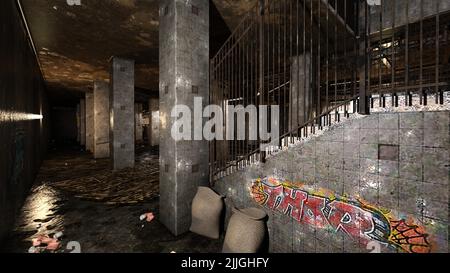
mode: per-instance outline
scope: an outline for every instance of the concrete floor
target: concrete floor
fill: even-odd
[[[42,235],[52,235],[58,232],[63,232],[60,249],[52,252],[71,252],[72,248],[67,250],[69,242],[78,242],[83,253],[124,253],[134,252],[139,253],[166,253],[174,251],[178,253],[201,253],[220,252],[223,240],[211,240],[190,232],[178,237],[173,236],[158,220],[159,201],[158,196],[158,175],[158,159],[157,152],[142,149],[138,152],[136,169],[113,173],[109,170],[108,162],[103,160],[95,161],[89,155],[77,149],[63,152],[54,152],[43,165],[36,182],[22,209],[20,217],[16,221],[15,229],[3,245],[0,252],[25,253],[32,246],[32,239]],[[140,221],[139,216],[150,211],[155,214],[155,218],[152,222]],[[138,176],[139,172],[142,177],[127,177],[127,174]],[[142,174],[145,168],[149,173]]]

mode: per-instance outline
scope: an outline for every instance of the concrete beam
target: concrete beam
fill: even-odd
[[[160,220],[173,234],[178,235],[188,231],[191,221],[191,202],[199,186],[209,185],[209,170],[208,166],[209,150],[208,142],[202,140],[196,141],[175,141],[171,135],[171,128],[175,121],[171,116],[172,108],[176,105],[186,105],[193,111],[194,97],[202,97],[204,105],[209,103],[209,0],[199,0],[185,1],[179,0],[161,0],[160,5],[160,97],[160,161],[161,165],[160,180]]]
[[[134,112],[134,61],[117,57],[113,57],[111,61],[110,112],[110,149],[113,169],[116,170],[130,167],[134,167],[135,159]]]
[[[109,87],[108,83],[101,81],[95,81],[94,84],[94,157],[97,159],[104,158],[108,158],[110,155],[110,142],[109,134],[110,129],[109,92]]]
[[[81,141],[81,110],[80,103],[78,103],[76,109],[76,119],[77,125],[77,142],[80,143]]]
[[[136,143],[142,143],[143,141],[143,126],[141,122],[143,109],[143,105],[140,103],[135,103],[135,139]]]
[[[85,99],[81,99],[80,102],[80,144],[81,146],[85,146],[86,144],[86,101]]]
[[[149,100],[150,123],[150,124],[147,128],[147,133],[149,140],[149,144],[152,146],[158,146],[160,142],[159,143],[160,133],[160,125],[159,104],[159,99],[155,99],[153,98]]]
[[[92,92],[88,92],[87,94],[86,92],[86,150],[92,152],[93,154],[94,150],[94,96]]]

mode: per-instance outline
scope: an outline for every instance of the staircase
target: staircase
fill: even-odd
[[[448,110],[449,98],[450,66],[441,53],[448,46],[449,38],[438,30],[450,22],[449,13],[436,15],[434,19],[427,19],[429,24],[434,23],[434,32],[425,33],[422,21],[400,28],[369,35],[364,22],[369,21],[372,7],[362,1],[343,1],[345,6],[336,6],[337,1],[310,1],[306,0],[276,1],[261,0],[249,12],[218,53],[211,61],[211,103],[219,105],[279,105],[281,110],[280,139],[272,139],[269,144],[258,140],[256,144],[251,141],[212,141],[210,148],[210,170],[212,182],[258,162],[264,162],[273,155],[312,138],[349,119],[358,118],[360,113],[395,111],[429,111]],[[304,122],[291,120],[292,115],[300,116],[300,111],[306,117]],[[426,40],[427,46],[428,52],[423,48]]]

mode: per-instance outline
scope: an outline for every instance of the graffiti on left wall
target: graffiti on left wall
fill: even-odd
[[[406,219],[396,219],[389,210],[371,205],[361,199],[338,196],[326,189],[313,189],[301,184],[295,184],[287,182],[281,182],[275,178],[266,178],[253,181],[251,189],[252,198],[261,205],[269,209],[278,211],[292,218],[298,222],[323,229],[331,229],[337,232],[343,232],[353,238],[357,239],[362,245],[367,245],[372,240],[395,248],[403,252],[416,253],[431,253],[432,245],[431,238],[423,226],[418,225],[416,220],[412,218]]]

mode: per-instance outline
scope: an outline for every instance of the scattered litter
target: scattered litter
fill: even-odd
[[[37,253],[38,250],[37,249],[35,246],[33,246],[29,248],[28,253]]]
[[[63,232],[56,232],[58,233],[54,234],[53,238],[59,240],[62,236],[63,238]]]
[[[153,213],[147,213],[146,221],[149,222],[151,222],[155,217]]]
[[[153,213],[151,212],[143,214],[140,217],[140,221],[142,221],[146,220],[148,222],[152,222],[150,221],[154,220],[155,217]]]
[[[58,250],[60,247],[60,242],[57,240],[63,236],[63,232],[58,232],[51,238],[46,235],[41,235],[36,238],[32,239],[32,247],[29,248],[28,252],[31,253],[40,253],[46,251],[44,250],[54,251]]]
[[[55,240],[51,242],[47,245],[46,249],[48,250],[55,251],[60,248],[60,244],[57,240],[53,239]]]
[[[37,239],[39,238],[34,238],[32,241],[33,248],[34,247],[40,246],[42,242],[39,240]]]

